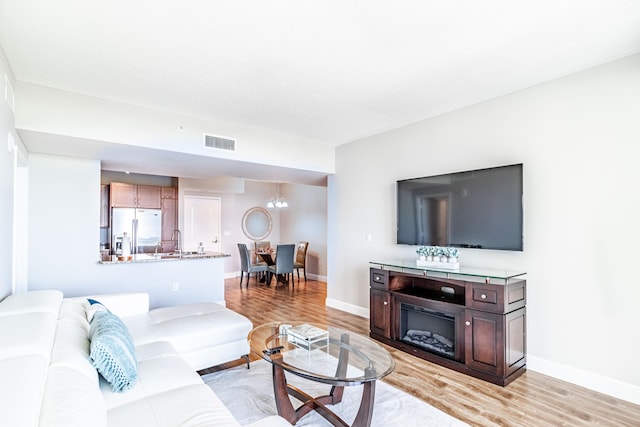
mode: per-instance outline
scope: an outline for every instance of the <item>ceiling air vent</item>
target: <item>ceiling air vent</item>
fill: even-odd
[[[235,151],[236,140],[228,138],[217,136],[205,134],[205,140],[204,145],[208,148],[214,148],[231,151]]]

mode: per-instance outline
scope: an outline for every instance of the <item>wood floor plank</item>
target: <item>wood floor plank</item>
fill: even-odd
[[[439,366],[385,345],[394,358],[397,367],[384,381],[473,426],[640,426],[640,406],[599,393],[532,371],[526,372],[506,387],[497,386]],[[268,287],[256,284],[255,279],[251,279],[249,288],[239,287],[239,279],[225,279],[225,299],[229,308],[246,316],[256,325],[277,320],[295,320],[336,326],[369,336],[369,323],[367,319],[325,306],[326,283],[311,280],[290,286]],[[240,360],[201,371],[205,373],[243,364]]]

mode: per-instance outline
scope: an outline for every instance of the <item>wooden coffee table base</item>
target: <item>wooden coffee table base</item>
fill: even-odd
[[[294,425],[305,415],[314,410],[330,422],[333,426],[340,427],[346,427],[350,426],[326,406],[341,402],[344,388],[344,386],[333,386],[331,390],[330,394],[318,397],[311,396],[294,386],[287,384],[284,369],[276,363],[272,363],[274,393],[278,414]],[[366,427],[370,426],[372,417],[375,393],[375,380],[363,383],[363,393],[360,406],[352,427]],[[290,399],[289,394],[304,403],[299,408],[294,409]]]

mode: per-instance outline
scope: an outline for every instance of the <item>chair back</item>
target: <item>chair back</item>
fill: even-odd
[[[305,265],[307,249],[308,249],[309,242],[306,242],[300,241],[297,246],[295,260],[295,264]]]
[[[270,247],[270,241],[261,241],[253,243],[255,244],[255,251],[257,252],[265,250],[268,250]]]
[[[258,241],[260,242],[255,242],[254,245],[255,263],[263,263],[263,261],[258,252],[261,252],[266,251],[270,249],[270,241]]]
[[[282,245],[277,245],[276,252],[276,257],[275,261],[276,267],[276,273],[293,273],[293,266],[295,246],[294,244],[284,244]]]
[[[247,271],[249,270],[250,262],[250,255],[247,247],[246,244],[240,243],[237,244],[239,250],[241,263],[241,270],[243,271]]]

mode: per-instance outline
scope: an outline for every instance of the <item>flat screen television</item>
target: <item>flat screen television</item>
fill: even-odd
[[[397,244],[521,251],[523,250],[523,164],[504,166],[460,172],[397,181]]]

